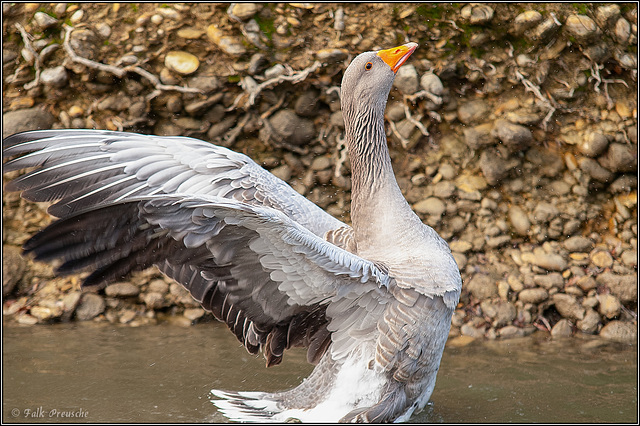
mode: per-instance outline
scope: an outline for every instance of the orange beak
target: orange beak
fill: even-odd
[[[404,63],[415,50],[418,46],[418,44],[414,42],[411,42],[406,44],[396,47],[390,49],[382,50],[378,51],[377,54],[384,62],[388,64],[395,74]]]

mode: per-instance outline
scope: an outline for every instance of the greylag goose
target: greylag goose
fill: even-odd
[[[229,327],[250,353],[263,352],[268,366],[279,364],[287,347],[305,346],[309,362],[317,364],[310,376],[294,389],[280,393],[212,391],[217,408],[230,419],[238,421],[283,421],[402,422],[425,406],[433,390],[452,315],[461,291],[461,277],[447,243],[430,227],[422,223],[405,200],[394,177],[384,130],[383,113],[396,72],[417,47],[416,42],[394,48],[363,53],[355,58],[344,73],[340,94],[352,172],[352,227],[338,221],[243,154],[187,137],[164,137],[96,130],[46,130],[14,134],[4,141],[4,157],[17,157],[5,164],[4,171],[36,168],[7,184],[8,191],[22,191],[22,197],[34,201],[58,201],[48,209],[58,220],[31,238],[23,247],[40,261],[63,260],[57,271],[62,274],[90,271],[82,286],[101,286],[126,278],[131,272],[155,265],[165,274],[183,285],[202,306]]]

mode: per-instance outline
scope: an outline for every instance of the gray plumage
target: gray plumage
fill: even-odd
[[[341,97],[352,168],[352,227],[338,221],[244,155],[191,138],[150,136],[97,130],[56,130],[27,132],[11,136],[4,141],[4,157],[18,157],[4,164],[4,171],[36,168],[6,185],[8,191],[22,191],[22,197],[35,201],[56,201],[48,211],[60,219],[30,239],[23,248],[41,260],[61,259],[60,274],[90,271],[83,286],[101,286],[126,278],[130,273],[156,264],[161,271],[184,286],[203,307],[225,322],[250,353],[264,352],[268,365],[280,364],[285,349],[295,346],[307,347],[308,360],[318,366],[299,387],[280,393],[214,391],[216,405],[232,419],[243,421],[283,421],[292,416],[303,420],[382,421],[405,420],[426,404],[431,393],[461,285],[460,275],[446,243],[414,214],[402,195],[394,177],[382,124],[386,100],[397,69],[416,48],[414,43],[399,47],[391,64],[382,52],[367,52],[355,58],[343,77]]]

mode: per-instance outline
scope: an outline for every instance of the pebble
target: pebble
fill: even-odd
[[[271,173],[278,178],[286,182],[290,180],[292,175],[292,170],[290,166],[286,164],[285,164],[278,167],[276,167],[270,170]]]
[[[249,64],[247,71],[249,75],[254,76],[262,72],[262,71],[268,63],[267,57],[262,53],[259,52],[252,55]]]
[[[528,147],[533,140],[533,136],[531,132],[528,128],[518,124],[515,124],[503,119],[499,119],[495,121],[492,134],[500,140],[503,144],[512,149],[517,150],[522,150]]]
[[[457,112],[458,119],[464,124],[471,124],[486,118],[489,108],[486,102],[482,100],[474,100],[469,102],[464,103],[458,107]]]
[[[420,85],[423,89],[432,94],[437,96],[441,96],[444,92],[444,86],[442,82],[438,76],[432,72],[428,71],[420,79]]]
[[[463,336],[467,336],[471,337],[475,339],[482,339],[484,336],[484,330],[477,328],[472,324],[471,323],[467,323],[463,325],[462,324],[460,331]]]
[[[333,63],[337,63],[345,60],[349,56],[349,51],[345,49],[333,48],[328,48],[326,49],[321,49],[316,52],[316,58],[321,62],[330,64]]]
[[[342,31],[345,29],[344,18],[344,10],[342,7],[338,7],[334,15],[334,29],[337,31]]]
[[[162,15],[158,14],[155,14],[150,17],[150,21],[155,25],[160,25],[163,21],[164,19]]]
[[[443,163],[442,165],[441,163],[438,169],[438,173],[442,176],[442,178],[447,180],[451,180],[455,178],[457,174],[456,170],[452,165],[447,163]]]
[[[521,328],[517,327],[513,325],[508,325],[498,330],[499,336],[503,339],[516,338],[525,336],[526,334],[525,330]]]
[[[620,315],[621,309],[622,307],[620,303],[617,298],[610,294],[597,294],[596,297],[599,303],[598,311],[602,315],[608,319],[612,319]]]
[[[577,321],[576,325],[579,330],[584,333],[590,334],[594,334],[596,333],[601,322],[601,318],[599,314],[594,310],[590,308],[585,309],[584,319]]]
[[[26,267],[26,260],[21,256],[22,251],[18,247],[7,245],[3,245],[2,273],[3,295],[4,296],[11,294],[17,283],[21,280]]]
[[[495,281],[488,276],[483,274],[475,274],[469,281],[466,285],[467,290],[478,300],[485,300],[497,295],[497,287]]]
[[[449,347],[463,347],[468,345],[477,339],[472,336],[465,335],[461,335],[451,338],[449,338],[445,344]]]
[[[124,97],[120,94],[116,95],[111,95],[101,100],[97,105],[97,109],[100,111],[104,111],[108,110],[115,111],[123,111],[129,108],[130,104],[130,98]]]
[[[180,20],[182,17],[180,13],[176,10],[172,8],[166,7],[156,8],[156,13],[158,13],[164,17],[168,19],[175,20]]]
[[[3,138],[15,133],[29,130],[50,129],[56,119],[47,111],[39,107],[33,107],[35,108],[30,108],[7,112],[3,114],[3,126],[2,128]]]
[[[610,268],[613,264],[613,259],[610,253],[606,251],[603,251],[596,249],[590,254],[591,263],[600,268]]]
[[[288,142],[298,146],[304,145],[312,140],[316,135],[315,127],[311,120],[301,118],[295,114],[294,110],[286,109],[282,109],[275,113],[269,120],[269,121],[275,132]]]
[[[185,75],[191,74],[197,70],[200,64],[198,58],[194,55],[190,53],[182,51],[171,51],[166,54],[164,63],[167,68],[180,74]]]
[[[637,274],[620,275],[612,272],[605,272],[598,275],[596,279],[597,284],[605,286],[623,303],[627,303],[637,301]]]
[[[207,137],[211,140],[220,137],[226,133],[229,129],[235,125],[237,121],[237,117],[235,115],[231,115],[224,118],[223,120],[213,124],[207,132]]]
[[[490,6],[483,4],[474,3],[465,5],[461,10],[460,14],[463,19],[467,20],[470,24],[475,25],[481,25],[488,24],[492,19],[494,14],[494,10]]]
[[[584,277],[580,277],[576,282],[576,285],[582,289],[583,291],[587,292],[595,288],[596,288],[597,284],[595,279],[593,277],[589,276],[582,276]]]
[[[561,26],[556,20],[550,17],[545,20],[539,24],[531,31],[525,33],[525,37],[529,38],[532,41],[545,41],[549,39],[559,30]]]
[[[596,22],[603,28],[606,28],[612,25],[620,15],[620,7],[616,4],[609,4],[598,7],[596,10],[595,15]]]
[[[408,64],[399,68],[399,70],[397,71],[395,79],[393,83],[393,87],[395,87],[402,93],[406,95],[410,95],[416,93],[419,88],[419,83],[418,74],[416,68],[412,64]]]
[[[34,15],[34,19],[36,23],[40,28],[40,29],[45,30],[54,27],[58,24],[58,20],[55,18],[43,12],[36,12]]]
[[[508,217],[513,229],[515,233],[521,236],[525,236],[528,235],[531,225],[531,223],[526,213],[519,206],[511,205],[508,212]]]
[[[579,41],[588,41],[595,37],[598,32],[598,28],[595,22],[589,16],[575,14],[567,17],[565,24],[565,29]]]
[[[611,321],[603,327],[599,335],[603,338],[611,341],[628,344],[634,344],[637,340],[637,325],[628,322],[616,321]]]
[[[637,68],[637,57],[633,55],[626,53],[621,52],[617,50],[614,50],[613,55],[614,59],[624,68],[629,69],[627,70],[632,70]]]
[[[126,309],[121,312],[120,313],[119,318],[118,320],[120,324],[126,324],[131,322],[136,316],[136,312],[130,309]]]
[[[613,193],[628,193],[633,189],[638,187],[638,183],[637,176],[631,175],[623,175],[614,181],[609,187],[609,191]]]
[[[581,138],[581,143],[577,146],[580,152],[589,157],[595,157],[603,153],[607,147],[609,143],[609,139],[604,135],[600,133],[596,132],[589,132],[585,137]]]
[[[567,319],[562,319],[556,323],[551,330],[551,336],[554,338],[561,338],[570,337],[573,331],[572,328],[572,323]]]
[[[126,282],[116,283],[110,285],[105,288],[105,294],[110,297],[118,297],[123,298],[137,296],[140,291],[139,287],[133,284]]]
[[[278,63],[271,67],[266,70],[265,69],[264,76],[266,80],[268,80],[276,78],[282,75],[284,75],[285,71],[285,69],[283,65]]]
[[[91,320],[104,311],[105,307],[105,302],[103,298],[99,295],[92,293],[83,293],[82,297],[75,311],[76,318],[81,321]]]
[[[564,317],[570,319],[576,320],[576,321],[584,319],[585,309],[578,302],[575,296],[570,295],[562,293],[557,293],[552,296],[552,298],[555,306],[558,312]]]
[[[58,316],[62,313],[60,311],[56,312],[52,309],[48,307],[42,306],[33,306],[30,310],[30,314],[39,320],[39,322],[45,321]]]
[[[96,24],[96,30],[100,36],[101,36],[106,39],[107,38],[109,38],[112,32],[111,28],[108,24],[104,22],[99,22],[101,23]]]
[[[611,143],[608,147],[608,149],[605,155],[601,157],[599,161],[602,166],[613,172],[634,172],[637,168],[637,146],[633,146],[619,143]]]
[[[44,69],[41,73],[40,78],[42,83],[52,87],[61,88],[66,86],[68,82],[68,75],[66,70],[64,66],[56,66],[58,67]]]
[[[633,249],[629,249],[631,250],[626,250],[621,254],[620,258],[623,263],[628,266],[635,267],[637,266],[637,262],[638,258],[637,250]]]
[[[169,96],[166,100],[166,107],[168,111],[175,114],[181,111],[183,107],[182,99],[181,97],[176,95],[171,95],[173,96]]]
[[[84,11],[80,9],[74,12],[69,19],[71,23],[76,24],[82,21],[82,20],[84,16]]]
[[[212,76],[196,76],[188,78],[188,86],[194,88],[200,89],[204,94],[208,94],[220,88],[220,84],[217,78],[211,75]]]
[[[516,16],[513,23],[513,29],[515,35],[522,35],[528,30],[534,27],[540,23],[543,18],[541,14],[537,11],[533,10],[530,10],[523,12]]]
[[[548,223],[558,216],[560,212],[558,208],[554,205],[550,203],[544,202],[538,203],[533,211],[533,220],[537,223]]]
[[[595,160],[591,158],[582,157],[578,161],[579,168],[590,177],[595,180],[601,182],[608,182],[612,181],[614,176],[612,172],[603,167]]]
[[[259,25],[255,19],[251,19],[243,25],[243,33],[246,39],[252,44],[262,50],[269,50],[268,46],[266,46],[262,40],[264,36],[261,32]]]
[[[480,154],[479,165],[484,177],[489,185],[495,185],[502,181],[516,165],[513,161],[507,161],[494,150],[490,150],[486,149]]]
[[[162,293],[153,291],[150,291],[141,296],[143,300],[148,309],[158,309],[164,306],[165,302],[164,297]]]
[[[454,183],[450,181],[441,181],[432,186],[433,190],[433,195],[439,198],[443,199],[447,199],[452,197],[455,191],[456,187]]]
[[[507,244],[511,241],[511,237],[507,235],[504,235],[500,236],[493,237],[486,239],[486,246],[489,248],[494,249],[503,246]]]
[[[498,302],[496,312],[492,325],[497,328],[505,326],[510,324],[516,318],[517,312],[515,305],[509,302]]]
[[[542,275],[534,275],[533,279],[536,285],[545,289],[549,290],[554,287],[557,288],[563,288],[564,284],[564,279],[560,273],[555,272]]]
[[[200,120],[190,117],[180,117],[176,119],[175,118],[174,123],[184,129],[198,131],[204,131],[208,129],[208,124]]]
[[[631,32],[631,27],[628,21],[624,18],[620,18],[616,23],[614,33],[619,43],[625,45],[628,43]]]
[[[465,127],[463,131],[465,142],[469,147],[473,149],[477,149],[494,144],[496,142],[496,138],[492,133],[493,126],[489,123],[485,123],[472,127]]]
[[[67,4],[65,3],[56,3],[54,7],[54,13],[59,17],[66,13],[67,8]]]
[[[471,250],[473,246],[470,242],[461,240],[454,240],[449,243],[450,249],[454,252],[466,253]]]
[[[406,118],[406,116],[403,103],[399,102],[390,102],[387,107],[386,112],[387,117],[392,121],[398,122]]]
[[[82,297],[83,293],[80,291],[72,291],[64,296],[62,299],[63,308],[66,313],[72,313],[76,308]]]
[[[532,254],[530,253],[523,253],[522,258],[524,260],[542,268],[553,271],[562,271],[568,267],[567,262],[561,255],[552,253],[543,253],[537,252]]]
[[[169,290],[169,284],[165,281],[161,279],[158,279],[151,281],[148,286],[147,291],[152,292],[156,292],[162,294],[166,294]]]
[[[415,211],[420,214],[425,214],[438,217],[443,215],[446,210],[446,206],[444,202],[440,199],[435,197],[430,197],[420,201],[413,206]]]
[[[184,313],[184,317],[192,321],[194,321],[204,316],[205,312],[202,308],[188,308],[190,309],[185,309]]]
[[[23,314],[18,316],[17,321],[20,324],[29,325],[33,325],[38,323],[38,319],[35,317],[31,315],[27,314]]]
[[[238,18],[242,21],[247,20],[255,15],[258,11],[258,5],[254,3],[233,3],[233,5],[228,12],[229,12],[229,15],[234,16]]]
[[[182,38],[189,40],[194,40],[198,39],[204,35],[205,33],[204,31],[197,28],[189,27],[184,27],[186,28],[182,28],[177,31],[177,35]]]
[[[295,113],[300,116],[305,117],[309,117],[313,116],[317,113],[318,97],[318,93],[313,90],[307,90],[300,95],[296,101],[294,107]]]
[[[544,301],[548,299],[549,295],[547,290],[539,288],[531,288],[529,289],[525,289],[519,292],[518,297],[519,300],[524,303],[528,303],[537,304]]]
[[[238,57],[246,53],[246,49],[240,40],[234,37],[225,35],[215,24],[210,24],[207,29],[207,35],[210,41],[217,45],[222,51],[231,56]]]
[[[191,115],[200,115],[211,108],[214,105],[218,103],[222,100],[223,95],[222,93],[218,93],[208,98],[203,100],[194,101],[184,106],[185,112]]]
[[[570,252],[590,252],[593,248],[593,243],[590,239],[580,236],[571,237],[564,241],[563,245],[565,249],[566,249]]]

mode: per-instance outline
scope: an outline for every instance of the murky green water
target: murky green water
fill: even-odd
[[[221,324],[208,324],[187,328],[168,325],[134,328],[85,323],[24,327],[11,325],[3,327],[3,422],[220,422],[225,420],[209,401],[209,389],[274,391],[293,387],[311,371],[302,351],[290,352],[281,366],[265,369],[262,357],[250,356]],[[431,405],[422,413],[412,418],[414,422],[479,423],[513,422],[637,422],[637,348],[610,344],[602,346],[593,341],[552,342],[543,340],[528,339],[474,344],[461,348],[446,348]]]

